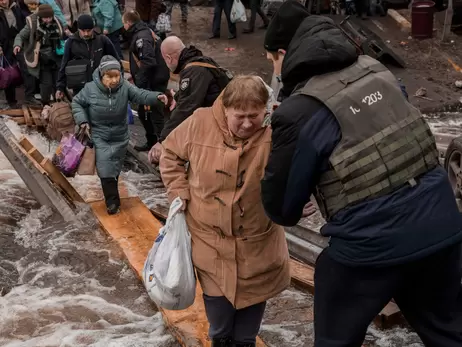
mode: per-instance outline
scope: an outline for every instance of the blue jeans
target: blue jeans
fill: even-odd
[[[213,29],[212,31],[214,36],[220,36],[221,18],[222,12],[224,10],[228,25],[228,29],[229,35],[236,36],[236,24],[231,22],[230,17],[231,10],[233,2],[232,0],[216,0],[215,4],[213,22]]]

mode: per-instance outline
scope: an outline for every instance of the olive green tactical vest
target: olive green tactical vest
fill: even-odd
[[[417,108],[413,107],[404,97],[395,77],[388,69],[376,60],[368,56],[361,55],[356,63],[340,71],[313,77],[301,88],[293,94],[303,94],[316,98],[325,104],[335,116],[340,126],[342,135],[341,139],[329,158],[330,170],[321,175],[315,196],[324,217],[327,221],[339,210],[357,203],[391,193],[408,183],[414,187],[416,178],[439,165],[436,143],[430,129]]]

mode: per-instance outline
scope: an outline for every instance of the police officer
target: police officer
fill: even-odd
[[[129,48],[130,58],[130,69],[135,85],[140,88],[165,93],[170,76],[169,70],[162,56],[160,47],[161,41],[146,24],[142,21],[138,12],[132,10],[124,13],[123,18],[124,27],[126,31],[126,35],[130,42]],[[138,114],[141,121],[146,132],[146,144],[135,146],[135,150],[142,151],[149,151],[158,140],[163,127],[164,121],[163,106],[153,107],[143,105],[139,105]]]
[[[75,96],[83,87],[86,83],[92,80],[92,73],[98,67],[103,56],[108,55],[118,57],[117,53],[112,43],[106,36],[98,34],[94,30],[94,21],[91,15],[83,14],[78,17],[77,22],[78,31],[67,39],[64,49],[64,53],[58,74],[57,85],[56,99],[62,99],[67,88],[72,89]]]
[[[149,156],[151,162],[158,163],[161,152],[161,143],[167,136],[174,129],[193,113],[198,108],[211,106],[221,92],[228,83],[232,77],[228,71],[220,67],[213,59],[203,56],[202,52],[193,46],[185,47],[184,43],[176,36],[171,36],[162,42],[161,51],[166,63],[170,70],[175,74],[179,74],[180,78],[179,85],[179,90],[175,96],[176,100],[176,105],[169,119],[165,124],[158,142],[150,151]]]
[[[302,216],[314,212],[308,204],[313,193],[326,222],[320,232],[331,239],[329,245],[319,256],[316,262],[314,307],[315,347],[361,347],[370,322],[393,297],[410,324],[427,347],[462,347],[462,300],[460,264],[462,233],[462,220],[446,172],[440,165],[434,137],[419,111],[407,101],[396,79],[386,67],[371,57],[357,55],[355,48],[328,17],[302,15],[302,6],[296,0],[289,0],[282,5],[270,24],[264,42],[266,50],[282,59],[282,93],[285,98],[272,115],[273,145],[261,186],[263,203],[268,216],[279,225],[295,225]]]

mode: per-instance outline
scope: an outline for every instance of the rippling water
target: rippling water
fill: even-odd
[[[9,347],[99,346],[103,347],[156,346],[168,347],[178,345],[164,327],[161,315],[151,303],[144,289],[127,264],[119,247],[100,231],[94,218],[87,209],[79,211],[81,219],[87,221],[80,227],[64,223],[55,217],[50,209],[39,206],[27,188],[0,151],[0,243],[2,247],[0,254],[0,346]],[[128,172],[123,175],[128,189],[134,193],[139,189],[150,189],[149,182],[155,187],[154,177]],[[57,144],[50,144],[38,133],[30,133],[29,137],[33,143],[44,155],[50,156]],[[93,178],[78,178],[79,190],[90,191],[98,181]],[[21,131],[15,123],[9,122],[10,127],[17,137]],[[156,198],[151,196],[153,204]]]

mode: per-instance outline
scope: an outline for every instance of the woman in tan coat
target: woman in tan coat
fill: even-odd
[[[271,129],[263,126],[268,98],[268,92],[262,80],[255,76],[241,76],[232,80],[210,108],[201,108],[179,126],[162,142],[163,150],[160,162],[160,169],[170,202],[178,196],[185,202],[187,223],[192,236],[192,257],[204,294],[205,309],[210,325],[209,334],[214,346],[254,346],[263,316],[266,300],[283,291],[290,283],[287,246],[283,228],[271,222],[265,214],[260,197],[260,186],[271,145]],[[186,173],[185,166],[187,161],[189,165]]]

